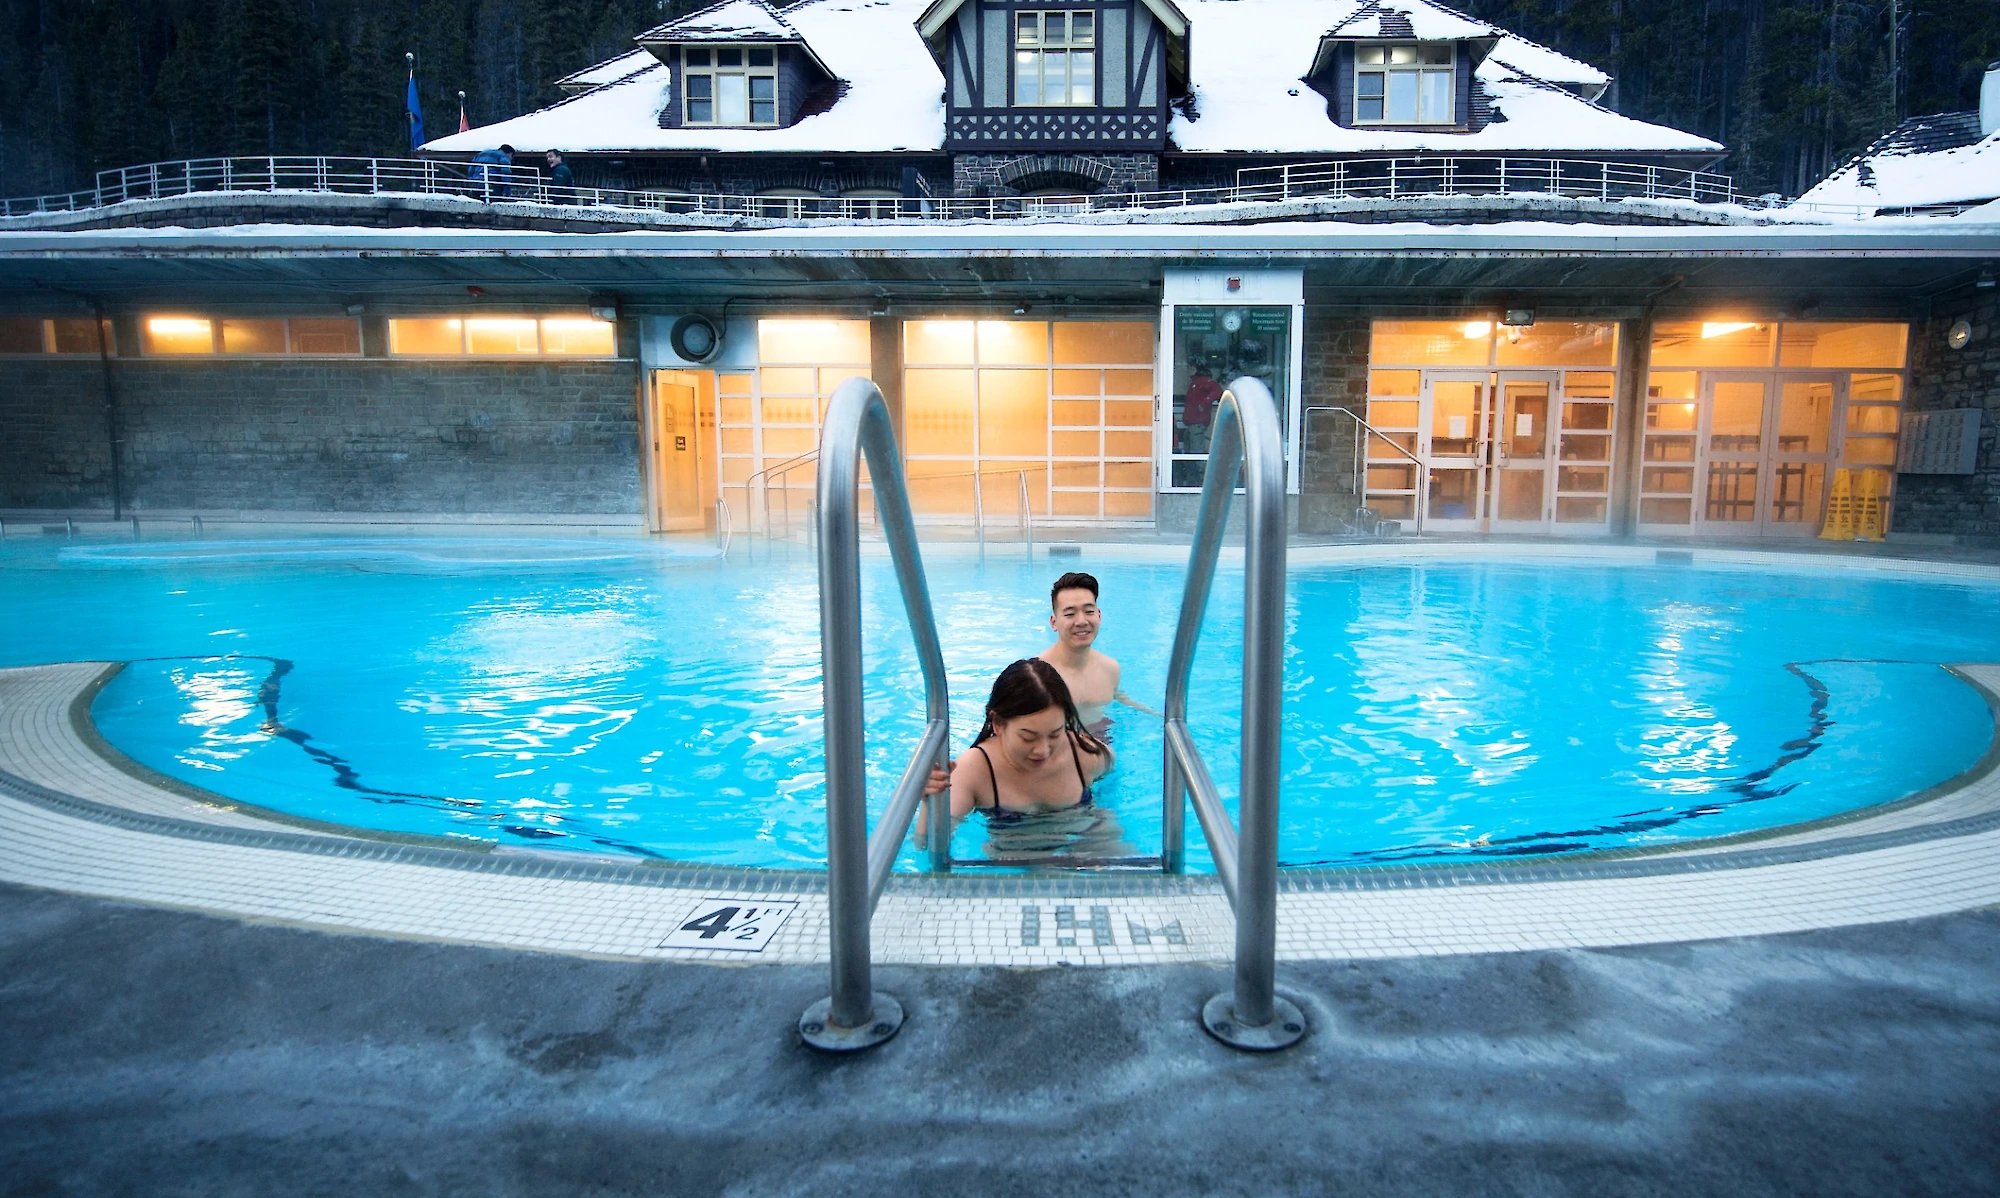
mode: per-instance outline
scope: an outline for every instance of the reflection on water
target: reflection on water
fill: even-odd
[[[247,801],[337,822],[724,863],[819,867],[824,855],[817,592],[810,558],[717,562],[650,553],[646,544],[465,551],[446,541],[355,552],[315,541],[301,554],[147,544],[114,561],[0,542],[0,602],[20,617],[0,625],[0,664],[69,659],[133,659],[94,709],[107,737],[145,763]],[[1876,576],[1467,562],[1291,569],[1280,845],[1288,863],[1401,860],[1453,854],[1547,852],[1743,830],[1889,799],[1943,779],[1978,757],[1992,729],[1980,699],[1929,662],[2000,659],[2000,590]],[[928,566],[951,688],[954,754],[965,749],[996,670],[1046,644],[1047,561],[1023,562],[933,559]],[[1094,786],[1098,814],[990,836],[979,818],[960,827],[955,855],[987,861],[1057,845],[1078,858],[1159,852],[1161,743],[1157,720],[1118,709],[1119,767]],[[922,685],[886,561],[869,561],[864,586],[869,787],[879,811],[921,729]],[[1092,555],[1084,564],[1104,582],[1104,647],[1124,662],[1126,691],[1157,707],[1180,584],[1180,566]],[[1220,579],[1195,667],[1190,723],[1225,794],[1236,789],[1241,581]],[[268,660],[294,663],[267,697]],[[1205,865],[1199,833],[1190,833],[1190,861]]]

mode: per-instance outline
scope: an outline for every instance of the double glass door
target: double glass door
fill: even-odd
[[[1610,452],[1610,405],[1591,402],[1565,404],[1560,371],[1430,371],[1425,372],[1420,450],[1427,473],[1420,493],[1427,531],[1549,533],[1564,525],[1564,531],[1603,531]]]
[[[1704,483],[1700,499],[1701,522],[1714,531],[1761,535],[1812,535],[1818,531],[1835,456],[1834,423],[1840,380],[1837,376],[1745,375],[1711,372],[1704,377]]]

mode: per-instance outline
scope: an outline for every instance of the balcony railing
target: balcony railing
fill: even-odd
[[[744,195],[554,185],[534,167],[470,164],[456,161],[338,157],[229,157],[164,162],[102,171],[90,190],[0,201],[5,216],[98,209],[129,201],[212,193],[235,193],[450,196],[477,203],[549,205],[614,211],[639,211],[746,219],[775,224],[876,220],[901,221],[1001,220],[1318,199],[1397,201],[1443,196],[1545,196],[1604,201],[1645,200],[1703,204],[1742,202],[1728,176],[1711,172],[1593,160],[1504,156],[1440,156],[1367,158],[1242,169],[1231,186],[1059,196],[929,197],[847,197]]]

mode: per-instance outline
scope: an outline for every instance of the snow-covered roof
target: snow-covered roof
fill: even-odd
[[[1335,155],[1412,152],[1583,154],[1614,152],[1720,154],[1724,147],[1703,137],[1621,116],[1555,86],[1588,89],[1608,81],[1600,70],[1507,34],[1475,72],[1491,97],[1496,120],[1473,134],[1337,126],[1327,115],[1325,99],[1301,82],[1323,37],[1363,8],[1404,11],[1423,37],[1492,36],[1503,32],[1421,0],[1179,0],[1194,30],[1191,70],[1192,111],[1176,109],[1169,128],[1173,147],[1186,152],[1246,152]],[[679,30],[690,22],[718,20],[733,11],[754,10],[782,20],[845,86],[833,106],[783,129],[660,128],[658,116],[667,101],[667,70],[658,66],[534,113],[431,141],[426,150],[465,154],[506,142],[527,151],[872,152],[941,150],[945,140],[944,81],[916,26],[930,0],[803,0],[775,14],[754,0],[734,1],[661,28]],[[1289,70],[1273,64],[1274,47],[1295,56]]]
[[[1957,204],[1977,204],[2000,198],[2000,131],[1981,138],[1976,111],[1910,118],[1802,195],[1797,203],[1875,208],[1918,208]]]
[[[564,77],[556,81],[557,86],[573,94],[622,80],[658,64],[659,60],[648,50],[640,48]]]
[[[1609,82],[1603,73],[1519,38],[1506,35],[1474,72],[1491,96],[1497,119],[1471,134],[1340,127],[1326,116],[1326,99],[1283,70],[1241,70],[1241,63],[1269,63],[1272,47],[1316,46],[1347,10],[1379,7],[1347,0],[1183,0],[1196,31],[1191,72],[1194,118],[1176,111],[1169,130],[1174,145],[1183,151],[1353,154],[1415,151],[1452,152],[1650,152],[1723,153],[1721,144],[1682,131],[1621,116],[1551,85]],[[1491,36],[1499,31],[1419,0],[1383,0],[1408,14],[1421,39],[1457,37],[1442,30],[1464,28],[1467,36]],[[1301,60],[1296,74],[1303,74],[1310,62]]]
[[[763,0],[724,0],[718,4],[648,30],[636,39],[642,43],[723,41],[800,41],[802,36],[781,13]]]
[[[549,148],[588,152],[663,150],[713,151],[870,152],[939,150],[944,140],[944,80],[914,26],[924,0],[805,0],[782,13],[794,38],[804,39],[830,73],[847,86],[834,106],[787,127],[768,129],[660,128],[658,117],[667,100],[668,71],[663,65],[546,109],[427,143],[428,152],[473,152],[505,141],[529,152]]]
[[[1327,32],[1327,36],[1346,39],[1384,39],[1411,38],[1427,41],[1440,41],[1502,36],[1504,31],[1450,9],[1421,0],[1365,0]]]

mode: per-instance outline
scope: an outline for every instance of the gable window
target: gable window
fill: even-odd
[[[1454,51],[1450,43],[1364,44],[1356,50],[1354,117],[1356,123],[1423,124],[1450,124],[1456,121]]]
[[[688,47],[683,50],[683,122],[693,125],[775,125],[777,121],[777,80],[774,49],[766,47]]]
[[[1028,12],[1016,13],[1014,106],[1094,106],[1096,102],[1095,75],[1095,13],[1086,11]]]

